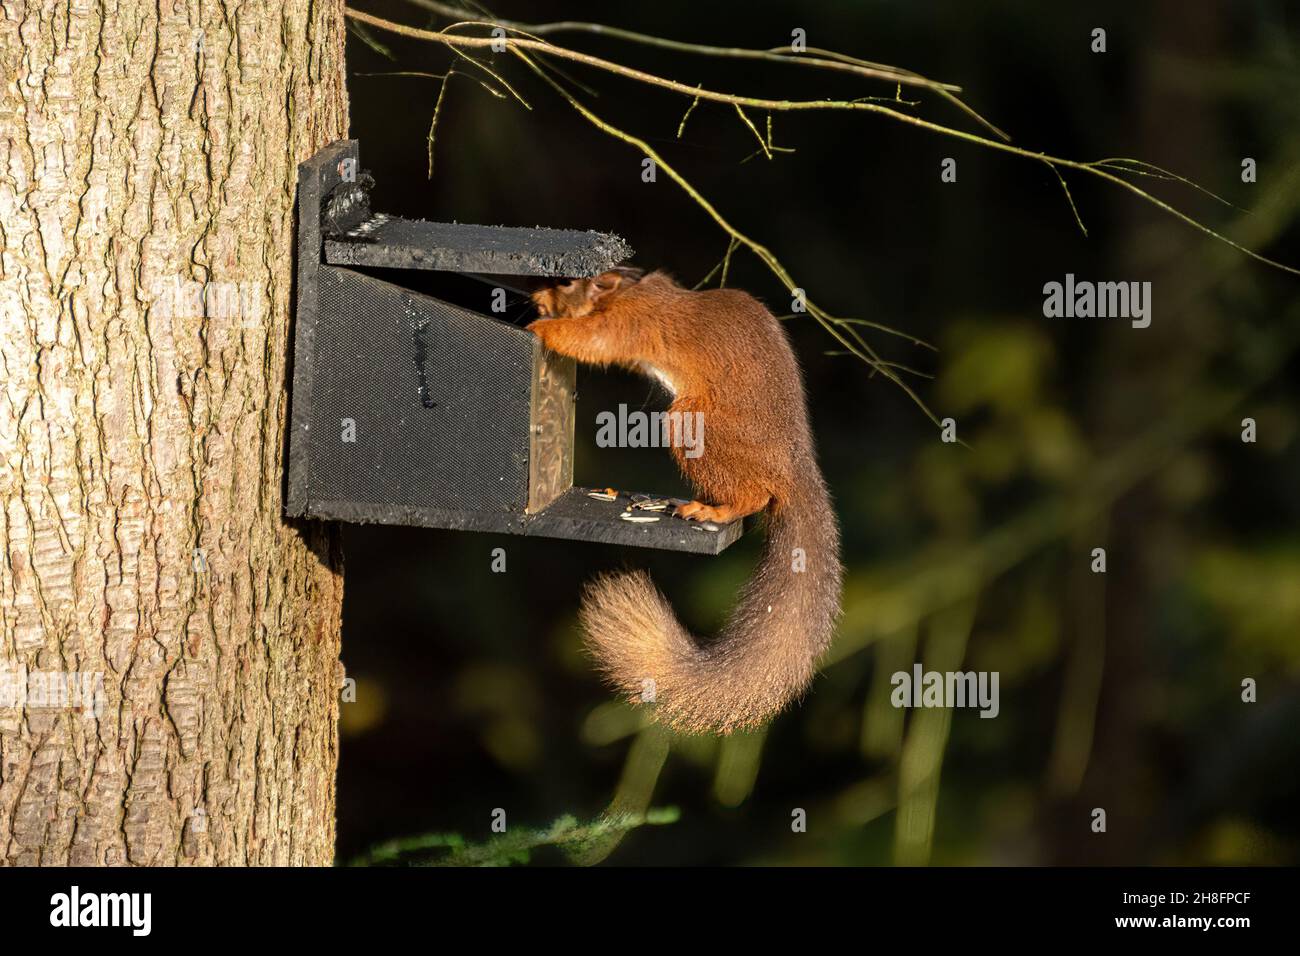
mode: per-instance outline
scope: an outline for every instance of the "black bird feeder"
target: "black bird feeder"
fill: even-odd
[[[414,270],[484,279],[501,288],[513,288],[511,277],[595,276],[632,255],[622,238],[597,232],[425,222],[370,212],[367,176],[359,170],[357,141],[340,141],[325,148],[299,167],[298,196],[297,305],[286,513],[290,516],[566,538],[716,555],[741,535],[742,521],[705,527],[653,509],[661,499],[572,487],[575,363],[544,349],[535,336],[516,326],[409,287],[409,278],[396,285],[387,270]]]

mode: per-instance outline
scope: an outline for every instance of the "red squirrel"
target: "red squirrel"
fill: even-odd
[[[532,299],[542,317],[526,326],[551,350],[586,363],[625,367],[657,379],[674,395],[669,414],[702,412],[707,438],[703,455],[692,456],[676,441],[671,452],[698,499],[676,509],[682,519],[724,523],[763,511],[767,514],[764,555],[719,637],[701,644],[681,626],[668,602],[644,572],[601,575],[586,587],[580,614],[589,647],[613,685],[635,703],[653,695],[657,717],[687,733],[727,733],[760,725],[802,695],[831,640],[840,612],[842,572],[837,522],[815,454],[800,370],[782,324],[759,301],[739,290],[687,291],[665,273],[619,268],[589,279],[560,280],[533,293]]]

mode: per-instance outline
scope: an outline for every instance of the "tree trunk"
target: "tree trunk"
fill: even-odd
[[[0,544],[0,864],[329,864],[333,857],[341,598],[340,556],[335,533],[324,525],[288,525],[282,517],[296,164],[347,131],[342,0],[164,0],[159,4],[88,0],[59,3],[0,1]]]

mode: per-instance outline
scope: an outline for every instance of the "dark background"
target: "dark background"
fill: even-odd
[[[567,542],[412,529],[348,526],[343,656],[358,699],[343,705],[339,807],[340,861],[392,838],[434,833],[484,841],[497,807],[515,829],[597,817],[606,806],[679,806],[680,818],[598,846],[587,858],[626,864],[1296,863],[1299,859],[1300,539],[1297,529],[1300,280],[1247,259],[1122,190],[1076,172],[1065,174],[1089,236],[1082,236],[1059,183],[1046,165],[862,113],[777,113],[774,142],[798,151],[748,159],[757,143],[730,107],[702,103],[675,139],[688,99],[568,63],[564,70],[600,95],[577,94],[604,118],[646,138],[743,231],[771,248],[814,300],[836,314],[875,320],[936,344],[937,353],[877,332],[869,340],[889,358],[935,377],[907,379],[940,417],[952,415],[968,448],[940,443],[938,430],[900,389],[848,356],[806,315],[787,323],[806,375],[820,456],[845,529],[846,613],[832,660],[806,701],[760,736],[666,741],[608,694],[583,655],[575,618],[582,581],[617,565],[648,567],[686,622],[702,632],[717,627],[758,554],[755,533],[717,559]],[[1270,256],[1300,266],[1300,8],[1288,2],[1035,2],[539,3],[499,0],[495,14],[527,22],[582,18],[697,43],[770,48],[803,27],[810,43],[960,84],[968,101],[1026,148],[1078,160],[1133,156],[1185,175],[1252,213],[1225,207],[1175,182],[1132,181]],[[438,121],[434,178],[427,179],[426,141],[439,81],[379,72],[445,70],[453,57],[442,47],[373,30],[348,38],[352,131],[377,182],[375,208],[416,218],[604,229],[628,238],[640,265],[667,269],[692,286],[722,258],[728,239],[666,175],[642,183],[639,152],[602,134],[507,54],[491,60],[533,107],[494,98],[465,76],[452,78]],[[578,34],[549,39],[694,85],[785,98],[893,96],[893,86],[787,66],[721,61]],[[594,415],[603,408],[663,406],[650,384],[623,373],[579,370],[577,483],[685,492],[664,451],[596,449]],[[1001,675],[1001,715],[896,711],[888,705],[888,674],[945,656]],[[1042,317],[1043,285],[1070,272],[1085,280],[1153,282],[1153,324]],[[736,252],[728,279],[788,313],[786,292],[752,255]],[[355,8],[420,27],[447,23],[411,3],[357,0]],[[914,113],[960,129],[983,132],[953,107],[923,93]],[[1107,548],[1107,574],[1089,572],[1092,548]],[[1090,52],[1092,28],[1108,30],[1108,53]],[[1242,157],[1258,160],[1258,183],[1241,182]],[[1239,440],[1244,416],[1258,420],[1258,443]],[[943,158],[957,159],[958,182],[939,181]],[[792,809],[808,811],[808,833],[791,833]],[[1259,703],[1240,701],[1245,677],[1258,681]],[[508,553],[506,574],[489,570],[494,547]],[[1089,828],[1096,807],[1108,811],[1107,833]]]

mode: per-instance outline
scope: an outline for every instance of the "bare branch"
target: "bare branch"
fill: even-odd
[[[870,112],[944,136],[958,139],[998,151],[1046,163],[1058,169],[1076,169],[1119,186],[1195,229],[1262,263],[1294,275],[1300,275],[1300,269],[1262,255],[1204,224],[1105,167],[1029,150],[973,133],[953,128],[873,102],[834,100],[781,100],[729,94],[691,86],[583,53],[556,46],[540,39],[465,36],[444,31],[423,30],[396,23],[348,8],[346,16],[401,35],[442,43],[450,47],[483,48],[497,44],[518,55],[530,50],[577,62],[650,85],[707,101],[779,111],[809,111],[813,110]],[[477,25],[491,27],[499,24],[463,22],[448,28]],[[918,83],[934,88],[934,83]]]
[[[560,33],[586,33],[681,52],[723,58],[759,60],[841,72],[866,78],[954,93],[960,92],[960,86],[932,80],[911,71],[887,65],[852,59],[835,54],[822,58],[825,51],[811,50],[815,55],[810,57],[790,55],[793,51],[782,48],[767,50],[715,46],[674,40],[596,23],[573,21],[532,24],[493,17],[490,25],[504,27],[534,38]],[[464,21],[473,19],[465,8],[430,0],[406,0],[411,4],[455,20]]]

